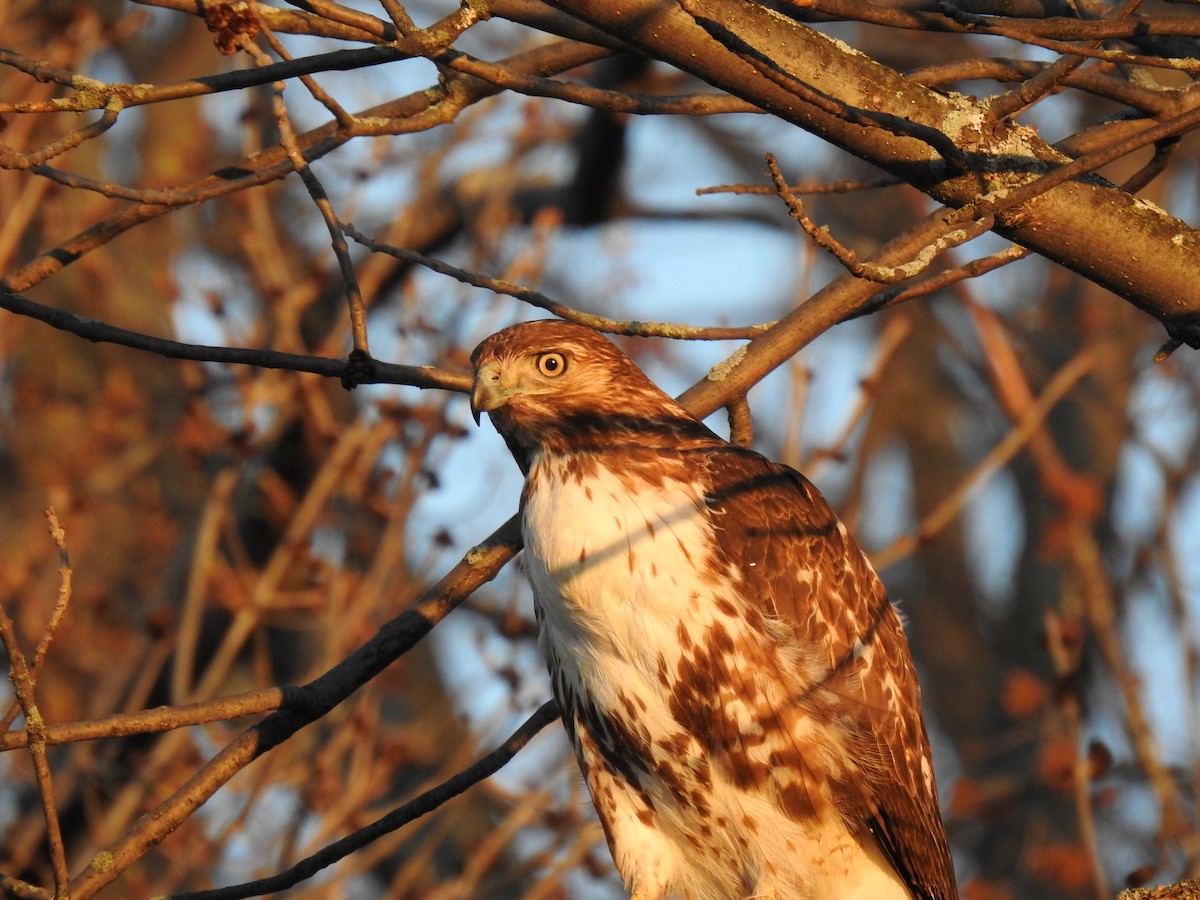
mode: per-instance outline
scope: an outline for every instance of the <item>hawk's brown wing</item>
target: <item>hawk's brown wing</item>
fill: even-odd
[[[788,622],[807,659],[818,661],[815,672],[811,665],[795,699],[810,715],[849,725],[849,744],[861,776],[837,787],[839,808],[852,829],[870,828],[891,863],[917,897],[941,900],[957,898],[951,859],[937,801],[928,741],[920,709],[920,692],[901,623],[870,563],[813,485],[795,471],[743,448],[728,445],[702,450],[709,486],[707,501],[723,562],[739,570],[746,603],[759,603],[762,613]]]

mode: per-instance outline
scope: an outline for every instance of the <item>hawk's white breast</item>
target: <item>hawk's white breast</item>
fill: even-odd
[[[704,516],[700,486],[669,480],[654,486],[637,478],[617,474],[599,465],[578,479],[568,463],[540,462],[525,505],[523,522],[529,575],[542,605],[543,626],[548,639],[578,654],[583,677],[601,673],[585,670],[606,660],[622,660],[634,666],[651,665],[642,675],[652,676],[653,660],[643,660],[649,650],[677,640],[677,626],[704,626],[711,617],[711,606],[701,601],[715,588],[729,588],[727,579],[717,576],[699,577],[711,566],[706,550],[713,538]]]
[[[585,458],[538,457],[530,474],[523,512],[527,567],[539,608],[540,646],[569,689],[606,715],[635,720],[635,728],[662,769],[644,771],[631,788],[625,775],[602,771],[587,735],[577,736],[576,748],[608,835],[618,869],[639,900],[673,897],[708,900],[739,897],[778,898],[834,897],[891,900],[910,897],[868,834],[849,834],[823,784],[805,785],[815,796],[814,817],[800,821],[781,810],[778,791],[806,777],[805,772],[774,771],[756,787],[739,786],[720,761],[714,761],[672,712],[671,697],[683,677],[684,648],[709,646],[715,633],[763,666],[738,668],[739,682],[717,685],[719,705],[728,722],[747,735],[760,733],[762,704],[776,704],[788,726],[778,737],[793,749],[815,748],[812,773],[821,770],[820,755],[841,766],[836,740],[793,708],[798,685],[784,672],[805,650],[780,645],[754,631],[736,607],[739,571],[720,567],[702,483],[610,470],[597,454]],[[747,740],[746,754],[765,767],[776,744]],[[681,792],[702,791],[708,810],[702,814]]]

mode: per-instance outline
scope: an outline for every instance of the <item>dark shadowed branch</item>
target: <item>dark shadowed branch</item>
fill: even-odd
[[[505,765],[539,732],[559,718],[560,712],[555,701],[547,701],[537,710],[505,741],[466,769],[361,829],[325,847],[278,874],[251,882],[212,890],[189,892],[172,895],[175,900],[237,900],[274,893],[294,886],[384,836],[439,807],[467,789],[492,775]]]

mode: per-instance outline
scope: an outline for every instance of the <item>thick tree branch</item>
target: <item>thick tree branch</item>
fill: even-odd
[[[1071,161],[1025,127],[984,130],[986,105],[969,97],[939,94],[791,19],[742,0],[666,3],[655,0],[628,0],[617,5],[603,0],[555,0],[555,6],[784,118],[877,165],[952,207],[973,203],[989,193],[1017,190]],[[1200,348],[1200,234],[1182,222],[1094,176],[1067,180],[996,217],[995,231],[1091,279],[1159,318],[1171,335]],[[961,150],[972,171],[957,175],[928,141],[866,126],[813,104],[765,73],[766,67],[849,108],[901,118],[946,137]],[[1185,94],[1169,132],[1179,134],[1200,124],[1191,94]]]

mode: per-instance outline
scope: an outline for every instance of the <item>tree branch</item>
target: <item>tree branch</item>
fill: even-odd
[[[91,897],[146,851],[164,839],[233,776],[258,757],[330,711],[410,649],[479,586],[490,580],[521,548],[519,524],[515,515],[468,553],[411,608],[384,625],[372,639],[322,675],[300,688],[284,688],[284,706],[253,726],[221,750],[172,795],[140,819],[111,848],[97,855],[87,869],[71,883],[71,896],[80,900]]]
[[[238,900],[278,892],[294,886],[369,844],[439,807],[464,791],[494,774],[511,760],[540,731],[560,717],[560,711],[556,702],[552,700],[544,703],[503,743],[467,768],[370,824],[321,849],[280,873],[250,882],[216,889],[175,894],[170,900]]]
[[[784,118],[897,176],[947,205],[956,207],[974,203],[990,192],[1018,190],[1062,166],[1062,180],[997,216],[995,231],[1089,278],[1159,318],[1170,333],[1200,348],[1200,299],[1193,288],[1200,274],[1200,234],[1184,223],[1131,197],[1103,180],[1069,168],[1071,161],[1026,128],[983,131],[985,106],[975,99],[937,93],[789,18],[742,0],[680,1],[681,5],[650,0],[553,0],[555,6]],[[971,173],[956,177],[930,143],[848,121],[797,96],[710,35],[729,35],[793,79],[851,108],[892,115],[948,136],[969,161]],[[1200,114],[1184,105],[1174,118],[1143,132],[1137,141],[1120,144],[1119,154],[1200,125]]]
[[[470,391],[470,378],[464,373],[447,371],[430,366],[413,366],[389,364],[371,360],[371,374],[365,376],[356,370],[354,361],[261,349],[198,345],[147,335],[42,305],[0,285],[0,308],[44,323],[94,342],[112,343],[154,353],[167,358],[246,365],[316,374],[361,383],[403,384],[423,388],[439,388],[464,393]]]

